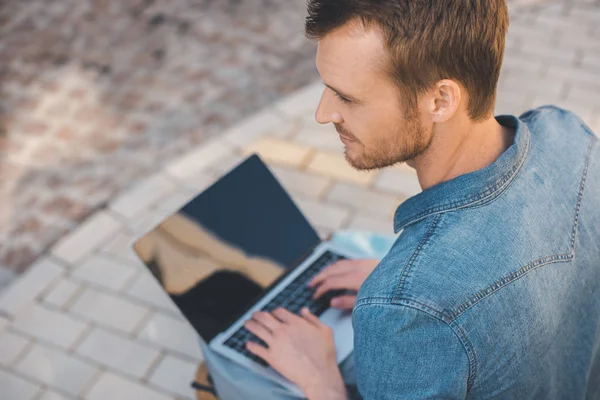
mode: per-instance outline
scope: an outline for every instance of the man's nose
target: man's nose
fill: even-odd
[[[341,114],[334,109],[333,104],[327,90],[324,90],[320,100],[319,104],[315,113],[315,119],[319,124],[338,123],[342,123],[341,118]]]

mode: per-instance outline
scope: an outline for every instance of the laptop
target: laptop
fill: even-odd
[[[209,348],[228,359],[280,384],[294,393],[301,394],[300,389],[269,366],[265,361],[249,352],[244,345],[249,340],[266,345],[242,325],[257,311],[272,311],[279,306],[298,314],[303,306],[308,308],[333,330],[338,363],[342,362],[353,350],[353,334],[350,312],[328,307],[331,298],[342,293],[336,290],[328,293],[315,300],[311,298],[315,290],[306,285],[313,277],[329,265],[339,260],[358,257],[326,241],[322,240],[284,189],[258,155],[252,155],[134,243],[134,250]]]

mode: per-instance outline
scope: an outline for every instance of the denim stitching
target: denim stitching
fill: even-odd
[[[525,275],[529,272],[544,265],[559,262],[567,262],[573,259],[575,255],[576,236],[580,213],[590,159],[591,153],[597,140],[594,137],[588,147],[578,194],[575,210],[575,214],[572,225],[570,244],[567,252],[550,256],[543,257],[533,261],[518,270],[494,283],[476,294],[464,303],[459,306],[452,314],[452,319],[456,319],[461,315],[480,301],[494,293],[503,287],[511,283]]]
[[[594,146],[598,139],[593,138],[590,142],[586,156],[586,159],[579,190],[578,197],[576,205],[574,221],[573,225],[573,229],[571,235],[570,249],[573,254],[575,253],[576,237],[576,233],[578,225],[579,220],[579,216],[586,182],[588,169],[590,161],[590,157]]]
[[[440,219],[443,214],[437,214],[432,220],[425,235],[414,251],[404,267],[400,277],[396,288],[394,292],[394,298],[397,298],[404,287],[405,283],[410,271],[422,249],[426,245],[436,228]]]
[[[428,208],[412,217],[402,220],[396,224],[396,227],[403,226],[416,222],[434,213],[442,211],[448,211],[460,208],[464,208],[479,203],[484,203],[492,200],[499,195],[505,190],[518,174],[519,170],[521,169],[528,154],[530,146],[530,137],[527,135],[523,153],[511,170],[507,173],[495,183],[481,192],[476,194],[459,200]]]
[[[352,314],[352,318],[354,318],[354,312],[362,306],[371,305],[387,305],[392,306],[397,305],[412,308],[425,313],[440,321],[445,325],[448,326],[461,343],[469,362],[469,370],[467,384],[467,393],[470,392],[476,378],[477,370],[477,366],[476,355],[473,347],[466,334],[456,321],[451,320],[447,315],[426,305],[413,300],[405,299],[397,299],[398,303],[390,304],[389,301],[391,299],[374,297],[361,300],[360,304],[355,305]]]

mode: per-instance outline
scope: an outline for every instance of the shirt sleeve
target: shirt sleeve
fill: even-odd
[[[405,305],[366,303],[357,305],[353,314],[355,342],[354,348],[355,368],[358,389],[364,400],[431,399],[465,399],[467,394],[467,383],[469,375],[469,360],[464,347],[450,326],[425,312]]]

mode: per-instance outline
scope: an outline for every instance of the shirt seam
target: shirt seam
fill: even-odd
[[[593,138],[588,146],[582,174],[579,187],[572,225],[569,247],[566,252],[543,257],[530,262],[518,270],[493,283],[493,284],[481,290],[465,302],[458,306],[450,316],[453,320],[457,318],[476,304],[506,286],[529,273],[535,269],[548,264],[559,262],[570,262],[575,256],[577,230],[583,197],[585,191],[585,187],[591,154],[595,144],[597,143],[597,139]]]
[[[477,364],[476,355],[472,344],[464,331],[456,321],[448,318],[445,314],[419,302],[409,299],[396,299],[392,304],[388,298],[374,298],[369,298],[361,299],[355,306],[352,313],[354,318],[355,311],[363,306],[372,305],[399,306],[414,309],[430,316],[439,321],[445,326],[447,326],[458,339],[468,359],[469,367],[467,382],[467,393],[469,393],[474,383],[477,373]]]
[[[419,255],[425,246],[429,241],[435,230],[443,214],[437,214],[432,220],[429,226],[427,231],[407,261],[398,280],[394,294],[393,298],[398,298],[403,290],[411,270],[415,263]]]
[[[402,227],[404,228],[429,216],[434,215],[448,211],[465,208],[480,204],[486,204],[492,201],[507,189],[518,174],[524,164],[529,152],[530,146],[530,135],[526,135],[525,148],[514,167],[493,184],[484,189],[478,193],[455,201],[439,205],[433,206],[417,214],[413,217],[404,219],[401,223],[397,223],[395,229],[397,232]]]

